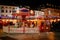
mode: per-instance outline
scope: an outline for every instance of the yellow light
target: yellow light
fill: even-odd
[[[18,20],[13,20],[13,23],[16,23],[17,21]]]
[[[16,22],[18,20],[13,20]]]
[[[60,21],[60,19],[57,20]]]
[[[51,23],[55,20],[50,19],[52,20],[50,20],[51,22]]]
[[[27,21],[29,21],[28,19]]]
[[[5,20],[8,21],[10,20]]]
[[[53,21],[56,22],[56,19]]]
[[[19,13],[19,10],[17,10],[16,13]]]
[[[31,10],[30,13],[33,14],[33,10]]]
[[[11,19],[10,21],[12,21]]]
[[[4,21],[6,20],[1,20]]]

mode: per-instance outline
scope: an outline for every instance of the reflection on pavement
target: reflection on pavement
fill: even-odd
[[[15,38],[19,40],[55,40],[55,34],[52,32],[42,32],[38,34],[11,34],[7,36],[9,36]]]
[[[1,30],[0,28],[0,38],[2,36],[3,32],[2,28]]]
[[[55,34],[52,32],[51,31],[48,35],[48,39],[51,40],[55,40]]]
[[[5,35],[8,36],[12,38],[18,39],[19,40],[59,40],[60,38],[59,39],[57,38],[57,34],[54,32],[40,32],[42,33],[34,34],[9,34]]]

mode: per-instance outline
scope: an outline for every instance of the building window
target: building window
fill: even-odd
[[[17,11],[14,10],[11,12],[15,13]]]
[[[17,9],[16,7],[15,9]]]
[[[11,13],[11,10],[8,12]]]
[[[5,10],[1,10],[2,14],[4,11]]]
[[[12,8],[10,7],[9,7],[10,9]]]
[[[7,8],[6,6],[5,8]]]
[[[6,14],[8,12],[6,9]]]
[[[14,7],[13,10],[15,9]]]
[[[5,7],[1,7],[1,9],[3,8]]]

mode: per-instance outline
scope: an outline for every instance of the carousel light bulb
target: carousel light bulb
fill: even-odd
[[[8,21],[10,20],[5,20]]]
[[[19,10],[17,10],[16,13],[19,13]]]
[[[1,20],[4,21],[6,20]]]
[[[60,19],[57,20],[60,21]]]
[[[33,14],[33,10],[31,10],[30,13]]]
[[[11,19],[10,21],[12,21]]]

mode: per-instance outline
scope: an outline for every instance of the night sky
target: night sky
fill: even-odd
[[[50,6],[45,5],[48,4],[46,3],[51,4],[55,6],[57,6],[55,7],[59,9],[60,7],[60,0],[0,0],[0,4],[3,5],[8,5],[21,6],[30,6],[31,9],[38,9],[40,7],[40,8],[45,7],[52,7]],[[40,6],[41,4],[43,6]],[[53,6],[53,8],[54,8],[54,7]]]

